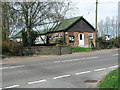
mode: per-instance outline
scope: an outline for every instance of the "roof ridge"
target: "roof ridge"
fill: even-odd
[[[76,18],[80,18],[84,16],[77,16],[75,17],[64,19],[65,20],[73,19]]]

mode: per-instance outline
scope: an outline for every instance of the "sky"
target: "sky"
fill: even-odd
[[[69,0],[70,4],[70,11],[68,13],[69,17],[82,16],[93,25],[95,24],[95,12],[96,8],[95,10],[96,7],[95,2],[96,4],[96,0]],[[103,20],[107,19],[105,18],[108,17],[112,18],[113,16],[116,17],[118,16],[118,3],[120,0],[98,0],[98,23],[101,19]]]
[[[70,2],[70,10],[67,15],[69,18],[78,16],[82,16],[87,20],[93,25],[95,24],[95,9],[96,5],[95,7],[96,0],[7,0],[7,1],[11,1],[9,2],[14,1],[21,1],[21,2],[25,1],[29,2],[28,1],[32,2],[30,1],[44,1],[55,2],[53,1],[59,2],[63,2],[61,1],[66,2],[64,1]],[[118,3],[120,0],[98,0],[98,22],[102,20],[100,19],[105,20],[106,17],[110,17],[110,18],[114,16],[114,17],[118,16]],[[6,1],[4,0],[1,1]]]

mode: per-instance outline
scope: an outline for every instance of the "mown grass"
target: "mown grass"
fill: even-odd
[[[113,90],[117,90],[115,89],[120,90],[120,67],[117,69],[112,71],[107,75],[105,76],[103,80],[99,85],[99,89],[106,88],[111,88]]]
[[[92,50],[89,48],[77,47],[72,47],[71,50],[71,52],[87,52]]]

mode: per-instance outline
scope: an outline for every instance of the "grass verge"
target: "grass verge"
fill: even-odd
[[[89,48],[77,47],[72,47],[71,50],[71,52],[87,52],[92,50]]]
[[[120,67],[117,69],[112,71],[104,77],[103,81],[99,84],[99,89],[106,88],[112,88],[112,90],[117,90],[115,89],[120,90]]]

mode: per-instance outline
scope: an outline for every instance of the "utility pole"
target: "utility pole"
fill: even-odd
[[[95,20],[95,37],[97,40],[97,18],[98,6],[98,0],[96,0],[96,7]],[[97,46],[97,41],[96,43],[96,48]]]
[[[117,34],[119,38],[120,36],[120,0],[118,3],[118,34]]]

